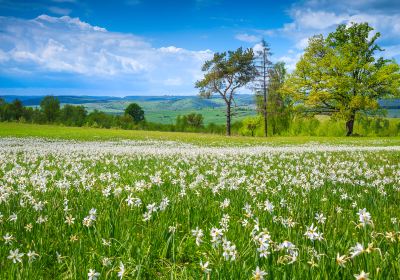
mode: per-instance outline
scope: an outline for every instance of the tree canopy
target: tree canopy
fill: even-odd
[[[58,99],[56,97],[52,96],[45,96],[42,100],[40,104],[40,106],[44,114],[47,121],[50,122],[54,122],[58,116],[58,115],[60,111],[60,103]]]
[[[295,70],[290,76],[285,85],[285,90],[294,97],[298,103],[302,103],[309,112],[317,114],[326,114],[346,120],[347,135],[352,135],[354,120],[358,112],[370,112],[378,108],[378,98],[398,96],[400,85],[400,67],[395,61],[385,59],[381,57],[377,58],[377,52],[383,51],[376,42],[381,33],[372,33],[373,28],[366,23],[352,23],[350,26],[339,25],[335,31],[331,33],[325,38],[321,35],[314,36],[309,40],[309,44],[297,65]]]
[[[125,114],[128,115],[130,115],[133,119],[134,122],[137,123],[144,120],[144,112],[142,108],[136,103],[130,103],[125,110]]]
[[[230,136],[231,116],[231,107],[236,90],[244,86],[253,80],[257,73],[257,70],[253,64],[254,55],[252,49],[243,50],[242,48],[239,48],[235,51],[231,51],[219,53],[215,53],[212,59],[205,62],[201,70],[205,73],[203,79],[196,82],[196,87],[200,89],[200,95],[204,97],[210,97],[214,94],[219,94],[226,104],[226,134]]]

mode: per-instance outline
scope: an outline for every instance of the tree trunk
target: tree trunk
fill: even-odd
[[[264,89],[264,102],[263,106],[264,106],[263,110],[264,118],[264,129],[265,137],[269,136],[268,135],[268,127],[267,110],[267,96],[266,89]]]
[[[263,54],[263,105],[264,123],[264,127],[265,137],[269,136],[268,135],[268,128],[267,109],[267,72],[266,65],[265,63],[267,58],[266,55],[266,50],[264,47]]]
[[[226,135],[229,136],[231,135],[231,104],[227,102],[226,115]]]
[[[348,121],[346,123],[346,129],[347,133],[346,136],[351,136],[353,133],[354,122],[355,118],[355,114],[353,113],[350,117]]]

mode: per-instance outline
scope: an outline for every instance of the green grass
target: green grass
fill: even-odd
[[[187,153],[170,155],[132,154],[120,154],[116,144],[112,153],[103,153],[102,148],[89,142],[68,143],[62,142],[52,146],[45,142],[22,139],[6,144],[6,140],[0,138],[0,279],[86,279],[90,269],[97,271],[102,279],[117,279],[120,263],[125,265],[124,279],[251,279],[256,266],[268,273],[264,279],[354,279],[354,275],[366,270],[372,280],[397,279],[400,272],[399,194],[398,177],[400,152],[312,152],[238,155],[203,152],[198,156],[190,156],[191,148],[180,147]],[[15,125],[13,133],[1,125],[2,135],[45,135],[60,136],[63,127]],[[106,132],[141,138],[137,132],[65,128],[61,136],[70,139],[88,139],[89,135],[106,136]],[[234,247],[235,260],[224,260],[222,243],[214,247],[210,233],[213,228],[224,229],[223,235]],[[313,223],[323,235],[323,240],[310,240],[304,234]],[[357,212],[364,207],[371,216],[371,222],[361,227]],[[254,237],[268,234],[262,243],[267,244],[267,257],[261,256],[259,250],[261,241],[255,241]],[[92,208],[97,209],[96,218],[88,227],[83,223]],[[7,257],[16,249],[23,253],[19,262],[14,263]],[[363,245],[363,253],[350,259],[352,248],[358,243]],[[202,241],[198,246],[192,232],[196,228],[203,230]],[[143,218],[152,203],[158,208],[147,221]],[[201,270],[200,261],[211,263],[209,276]],[[336,264],[336,254],[343,255],[346,261],[344,268]],[[31,263],[25,254],[31,250],[39,255]],[[129,197],[141,200],[140,206],[128,205]],[[166,143],[155,146],[160,152],[169,151]],[[325,223],[320,223],[314,218],[317,213],[326,217]],[[290,251],[280,245],[289,240],[294,246]],[[164,209],[159,207],[165,197],[170,201]],[[65,222],[68,216],[76,220],[70,225]],[[186,141],[190,134],[176,134]],[[149,133],[156,139],[163,134]],[[282,140],[273,139],[271,143],[282,143]],[[273,204],[274,210],[265,208],[269,204]],[[79,150],[69,150],[70,144]],[[229,200],[225,207],[221,207],[222,203]],[[232,142],[246,138],[233,138]],[[307,141],[298,137],[297,142]],[[105,257],[111,262],[105,265]],[[220,142],[224,137],[216,137]]]
[[[225,111],[225,107],[221,104],[223,106],[209,107],[200,107],[198,108],[191,104],[181,104],[180,108],[175,102],[171,104],[168,102],[138,102],[144,110],[146,119],[147,121],[165,124],[175,124],[177,115],[186,115],[192,113],[202,114],[204,119],[204,124],[206,125],[210,123],[223,124],[226,122]],[[83,104],[89,112],[96,110],[105,112],[109,114],[122,114],[124,110],[131,102],[129,101],[112,101],[114,102],[100,103],[89,103]],[[255,113],[254,109],[250,109],[246,106],[241,106],[236,110],[234,109],[233,121],[239,121],[244,119],[245,117],[254,115]],[[183,100],[182,102],[188,100]]]
[[[382,146],[393,145],[400,145],[400,137],[318,137],[307,136],[285,137],[271,137],[267,138],[259,137],[251,137],[235,136],[227,137],[222,135],[218,135],[197,133],[168,132],[131,130],[111,129],[105,129],[82,127],[66,127],[54,125],[45,125],[29,124],[9,122],[0,122],[0,137],[41,137],[59,139],[65,139],[86,141],[101,140],[132,139],[130,140],[147,140],[151,139],[156,140],[177,141],[201,145],[213,145],[217,146],[234,145],[293,145],[313,143],[330,144],[372,145]]]

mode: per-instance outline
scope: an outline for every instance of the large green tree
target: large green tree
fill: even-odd
[[[254,55],[252,49],[243,50],[242,48],[239,48],[235,51],[231,51],[220,53],[215,53],[212,59],[205,62],[201,70],[205,73],[203,79],[196,82],[196,87],[200,89],[200,95],[208,98],[215,94],[219,94],[226,104],[226,133],[229,137],[231,134],[231,109],[235,94],[238,89],[246,85],[253,80],[257,73],[257,70],[253,64]]]
[[[377,58],[377,52],[383,51],[376,42],[381,33],[373,33],[373,28],[367,23],[353,23],[349,25],[339,25],[335,31],[329,34],[325,39],[321,34],[310,38],[309,44],[297,65],[295,70],[285,84],[285,89],[296,98],[298,103],[303,103],[308,112],[319,114],[326,114],[346,120],[346,126],[347,136],[352,135],[354,123],[357,113],[372,111],[379,107],[378,100],[387,97],[399,96],[400,83],[400,69],[398,64],[390,60],[386,60],[381,57]]]
[[[130,115],[135,123],[139,123],[139,122],[144,120],[144,112],[142,108],[136,103],[130,103],[125,110],[125,114]]]
[[[40,104],[41,109],[45,116],[47,122],[54,122],[58,116],[60,111],[60,103],[58,99],[56,97],[52,96],[45,96],[42,100]]]

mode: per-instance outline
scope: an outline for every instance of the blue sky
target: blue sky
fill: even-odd
[[[188,95],[198,93],[192,84],[201,77],[201,64],[216,52],[244,47],[256,47],[262,37],[271,45],[274,61],[285,61],[290,71],[294,68],[310,36],[321,33],[325,35],[334,30],[337,24],[352,22],[368,22],[383,34],[379,42],[386,50],[382,55],[400,61],[400,4],[398,0],[339,0],[333,1],[321,0],[287,1],[185,0],[173,1],[145,0],[103,1],[53,0],[22,1],[15,0],[0,0],[0,94],[67,94],[90,95]]]

